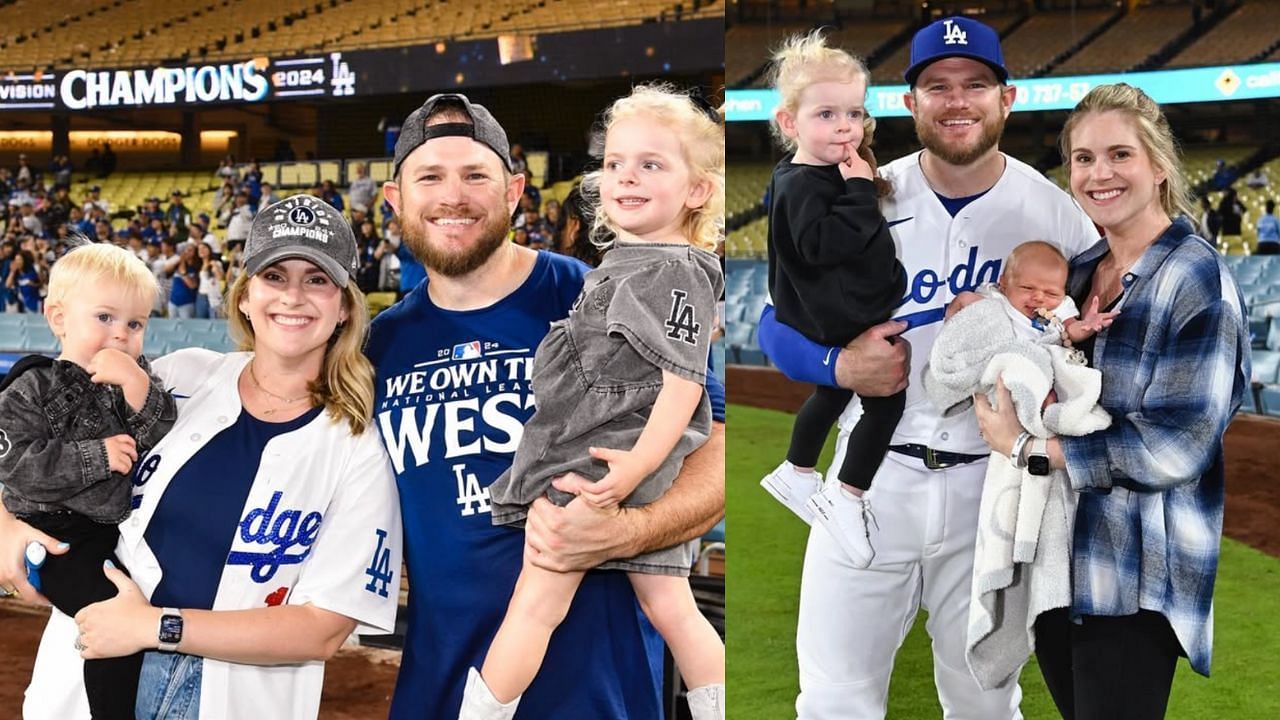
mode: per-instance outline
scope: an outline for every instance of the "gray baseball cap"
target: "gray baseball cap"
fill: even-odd
[[[261,210],[254,219],[244,249],[245,270],[251,276],[268,266],[283,259],[299,258],[311,261],[320,268],[340,287],[347,286],[350,276],[359,268],[357,246],[352,229],[340,212],[319,198],[304,193],[289,197]]]
[[[498,155],[509,172],[512,168],[508,139],[504,129],[484,106],[470,102],[465,95],[454,93],[434,94],[419,108],[411,113],[404,121],[395,148],[392,177],[397,176],[404,159],[417,148],[427,141],[436,137],[458,136],[469,137],[485,145]],[[426,121],[441,103],[456,105],[472,119],[471,123],[439,123],[428,127]]]

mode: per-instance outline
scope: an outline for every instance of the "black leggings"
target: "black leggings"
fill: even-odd
[[[905,390],[889,397],[865,397],[861,399],[863,413],[849,437],[843,462],[838,474],[841,482],[863,490],[869,489],[873,478],[883,460],[905,405]],[[801,467],[814,467],[828,434],[853,396],[853,391],[827,386],[819,386],[797,413],[787,458],[794,465]]]
[[[1078,625],[1071,622],[1066,608],[1043,613],[1035,620],[1036,656],[1051,695],[1064,720],[1161,720],[1165,715],[1177,660],[1183,652],[1166,618],[1160,613],[1144,610],[1132,615],[1114,617],[1084,616]]]
[[[118,590],[103,574],[103,562],[109,559],[124,571],[114,552],[119,533],[115,525],[98,523],[78,514],[68,512],[35,514],[22,517],[25,521],[59,540],[70,544],[70,551],[61,555],[48,555],[39,572],[42,593],[63,613],[71,618],[87,605],[116,596]],[[84,680],[92,718],[96,720],[133,720],[143,653],[123,657],[84,661]]]

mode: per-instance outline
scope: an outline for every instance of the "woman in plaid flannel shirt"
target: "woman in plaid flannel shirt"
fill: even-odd
[[[1224,501],[1222,436],[1248,385],[1249,341],[1243,297],[1218,253],[1196,231],[1193,211],[1171,130],[1158,105],[1140,90],[1122,83],[1095,87],[1073,111],[1063,129],[1061,144],[1073,195],[1106,236],[1102,241],[1072,260],[1068,291],[1079,304],[1098,296],[1102,307],[1121,311],[1112,326],[1081,346],[1103,377],[1101,404],[1113,418],[1110,428],[1085,436],[1050,439],[1046,452],[1053,467],[1067,469],[1079,499],[1072,535],[1072,606],[1040,615],[1036,623],[1036,655],[1057,708],[1067,720],[1163,718],[1178,656],[1187,656],[1194,671],[1208,676],[1212,639],[1212,595],[1218,560]],[[1021,430],[1004,389],[997,413],[982,395],[975,397],[980,427],[993,450],[1009,455]]]

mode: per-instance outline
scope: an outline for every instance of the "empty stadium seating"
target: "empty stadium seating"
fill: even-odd
[[[1006,65],[1013,77],[1101,73],[1127,70],[1150,58],[1193,26],[1187,2],[1142,2],[1127,10],[1128,3],[1094,3],[1072,10],[1045,9],[1029,13],[987,13],[976,17],[1000,32]],[[772,47],[787,34],[817,26],[834,27],[829,36],[841,46],[876,60],[871,69],[875,84],[899,84],[909,61],[910,43],[908,34],[900,34],[912,21],[904,17],[863,17],[853,13],[832,19],[827,4],[798,5],[798,11],[789,14],[777,11],[788,20],[766,24],[751,20],[734,25],[726,32],[726,79],[729,87],[739,87],[750,78],[752,87],[764,86],[764,77],[755,72],[764,64]],[[1259,29],[1280,27],[1280,3],[1269,0],[1245,0],[1239,7],[1185,48],[1170,47],[1177,55],[1165,66],[1178,67],[1254,62],[1280,57],[1280,35]]]
[[[0,7],[0,70],[59,69],[79,65],[111,67],[277,55],[423,43],[442,40],[490,38],[505,33],[609,27],[662,20],[670,21],[722,16],[725,6],[721,0],[619,0],[603,3],[592,0],[478,0],[473,2],[428,0],[275,0],[265,3],[254,0],[208,0],[196,5],[159,0],[69,0],[52,4],[39,0],[16,0]]]
[[[1164,6],[1138,7],[1109,28],[1087,46],[1087,51],[1078,52],[1053,70],[1053,75],[1075,75],[1130,70],[1191,26],[1191,18],[1187,8],[1182,5]]]
[[[727,219],[731,220],[737,214],[748,210],[761,202],[772,173],[773,164],[759,161],[737,161],[730,159],[727,170],[726,183],[726,209]]]
[[[1103,25],[1116,11],[1112,9],[1096,10],[1074,12],[1048,12],[1035,14],[1002,41],[1007,68],[1014,78],[1036,76],[1053,61]]]
[[[223,320],[179,319],[153,318],[148,322],[144,344],[144,356],[155,357],[186,347],[202,347],[222,352],[235,350],[236,346],[229,336],[227,322]],[[31,353],[54,354],[59,351],[58,344],[42,315],[30,314],[0,313],[0,353]]]
[[[728,28],[725,37],[725,57],[726,83],[731,87],[737,87],[751,77],[768,61],[770,53],[785,38],[793,33],[806,31],[813,26],[809,23],[795,23],[774,25],[741,25]],[[758,77],[753,85],[760,86],[764,83],[764,77]]]
[[[1280,28],[1280,3],[1256,1],[1244,3],[1219,24],[1194,42],[1170,61],[1166,66],[1171,68],[1220,65],[1259,60],[1267,55],[1268,50],[1280,51],[1280,39],[1275,32],[1259,32],[1263,28]]]

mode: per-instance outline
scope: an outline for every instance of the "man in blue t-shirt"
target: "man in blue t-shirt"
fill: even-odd
[[[402,222],[403,241],[426,266],[427,279],[374,321],[368,354],[377,369],[375,415],[396,472],[401,498],[410,589],[408,632],[391,714],[396,719],[456,720],[468,668],[479,667],[502,619],[525,553],[538,565],[553,570],[587,570],[609,559],[628,557],[695,538],[713,526],[724,510],[723,387],[708,379],[716,421],[709,442],[688,457],[674,486],[657,502],[642,508],[601,511],[578,499],[561,508],[542,498],[531,508],[525,532],[491,525],[487,486],[509,467],[535,403],[530,381],[534,352],[552,322],[566,317],[588,268],[572,258],[529,250],[507,241],[510,219],[524,189],[524,177],[512,173],[506,134],[486,109],[459,95],[436,95],[407,118],[396,146],[392,178],[383,191]],[[622,572],[588,572],[569,613],[552,638],[542,670],[522,698],[516,719],[570,718],[649,720],[661,717],[662,642],[639,609],[629,582]],[[570,476],[557,481],[557,487],[573,494],[587,481]]]

